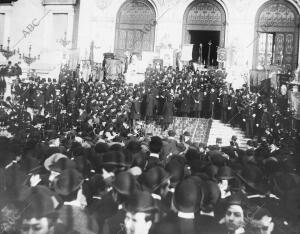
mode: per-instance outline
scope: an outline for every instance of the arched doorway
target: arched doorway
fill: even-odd
[[[225,38],[226,16],[224,9],[217,1],[211,0],[195,0],[188,6],[184,14],[183,25],[183,36],[182,40],[183,44],[194,44],[193,49],[193,60],[197,60],[199,56],[199,48],[202,43],[202,61],[208,62],[209,42],[211,42],[211,50],[210,59],[209,63],[213,65],[217,65],[217,47],[225,47]]]
[[[253,69],[257,71],[265,71],[268,66],[277,65],[282,66],[291,71],[297,67],[298,61],[299,31],[299,14],[296,8],[292,4],[287,1],[281,0],[271,0],[262,5],[259,9],[256,15],[254,41],[255,39],[253,58]]]
[[[149,1],[145,0],[128,0],[121,6],[117,14],[115,44],[115,53],[123,55],[126,50],[132,53],[140,53],[143,51],[152,51],[154,50],[156,15],[153,5]]]

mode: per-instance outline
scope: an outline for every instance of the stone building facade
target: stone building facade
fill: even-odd
[[[229,71],[242,73],[249,70],[256,79],[263,77],[271,65],[283,65],[288,69],[293,70],[297,68],[299,57],[299,29],[300,1],[296,0],[145,0],[17,0],[16,2],[0,4],[0,43],[5,45],[7,37],[10,37],[12,45],[18,43],[17,47],[26,52],[29,44],[33,44],[33,51],[45,58],[53,57],[52,61],[57,61],[55,51],[62,51],[64,47],[57,42],[63,38],[70,42],[64,49],[79,54],[77,59],[87,59],[92,40],[100,53],[111,52],[122,54],[126,51],[138,53],[145,51],[159,52],[161,48],[171,47],[175,50],[180,48],[184,44],[193,42],[204,35],[210,35],[217,40],[212,46],[226,48],[227,57],[225,68]],[[40,22],[33,30],[29,30],[28,25],[34,22]],[[29,34],[24,37],[24,28]]]

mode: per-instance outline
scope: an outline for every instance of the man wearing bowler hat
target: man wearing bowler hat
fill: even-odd
[[[155,217],[157,213],[157,208],[154,200],[150,193],[145,191],[137,191],[129,198],[125,206],[126,214],[124,221],[124,229],[120,232],[117,233],[136,234],[146,234],[151,233],[151,229],[153,228],[154,224]]]

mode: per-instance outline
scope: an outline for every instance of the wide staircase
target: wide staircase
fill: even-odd
[[[216,138],[221,138],[224,146],[229,145],[232,136],[234,135],[237,137],[237,141],[241,149],[246,149],[246,144],[249,139],[245,137],[245,133],[239,128],[234,128],[229,124],[225,124],[223,123],[219,120],[213,120],[212,122],[210,131],[208,139],[207,145],[215,145],[216,143]]]
[[[199,118],[175,117],[172,123],[166,131],[162,131],[161,127],[153,122],[147,125],[143,122],[140,122],[140,126],[144,129],[146,133],[156,136],[166,137],[168,130],[175,130],[177,141],[180,135],[187,131],[191,134],[191,138],[192,142],[202,143],[206,143],[208,145],[216,145],[216,138],[222,138],[222,142],[224,146],[229,145],[232,136],[234,135],[237,137],[237,141],[241,149],[246,149],[246,144],[248,139],[245,137],[245,133],[239,128],[234,128],[228,124],[223,124],[220,120],[216,120]]]

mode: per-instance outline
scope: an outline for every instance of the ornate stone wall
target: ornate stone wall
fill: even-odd
[[[216,24],[224,23],[224,45],[228,50],[229,57],[226,66],[229,69],[240,68],[251,69],[253,62],[253,54],[254,46],[258,40],[255,36],[255,18],[258,10],[267,0],[215,0],[223,9],[225,13],[225,22],[220,22],[219,13],[213,7],[208,5],[206,1],[196,0],[202,3],[192,10],[188,16],[188,22],[192,24],[196,21],[199,22],[213,22]],[[70,27],[70,32],[76,31],[79,35],[73,36],[73,40],[77,40],[73,44],[80,48],[80,53],[83,59],[93,40],[96,47],[100,47],[100,52],[113,52],[115,48],[117,17],[119,9],[127,0],[83,0],[77,3],[78,11],[72,12],[76,15],[79,11],[78,22],[78,30],[74,30],[74,24]],[[153,7],[156,15],[156,22],[154,34],[154,50],[171,44],[174,49],[179,48],[183,42],[183,35],[184,13],[194,0],[149,0]],[[20,0],[8,6],[0,5],[0,13],[6,13],[7,17],[5,29],[5,37],[10,36],[12,40],[17,41],[21,33],[23,28],[27,26],[34,17],[40,17],[48,11],[46,10],[66,11],[71,12],[73,5],[58,4],[51,7],[45,6],[41,0]],[[19,46],[27,48],[29,42],[33,44],[37,51],[42,51],[47,50],[47,39],[49,35],[50,20],[47,24],[47,16],[44,22],[27,38]],[[294,16],[282,8],[279,14],[286,14],[285,21],[280,22],[284,25],[292,25],[293,18]],[[271,20],[270,16],[266,13],[261,15],[262,22],[267,25]],[[300,0],[290,0],[291,4],[296,8],[299,15],[300,4]],[[287,35],[287,40],[291,42],[299,40]],[[66,0],[68,3],[73,4],[76,0]],[[286,48],[287,54],[291,49],[288,45]],[[273,17],[271,21],[281,19]],[[204,7],[209,10],[203,11]],[[58,0],[51,0],[58,3]],[[68,39],[72,40],[72,36]]]

